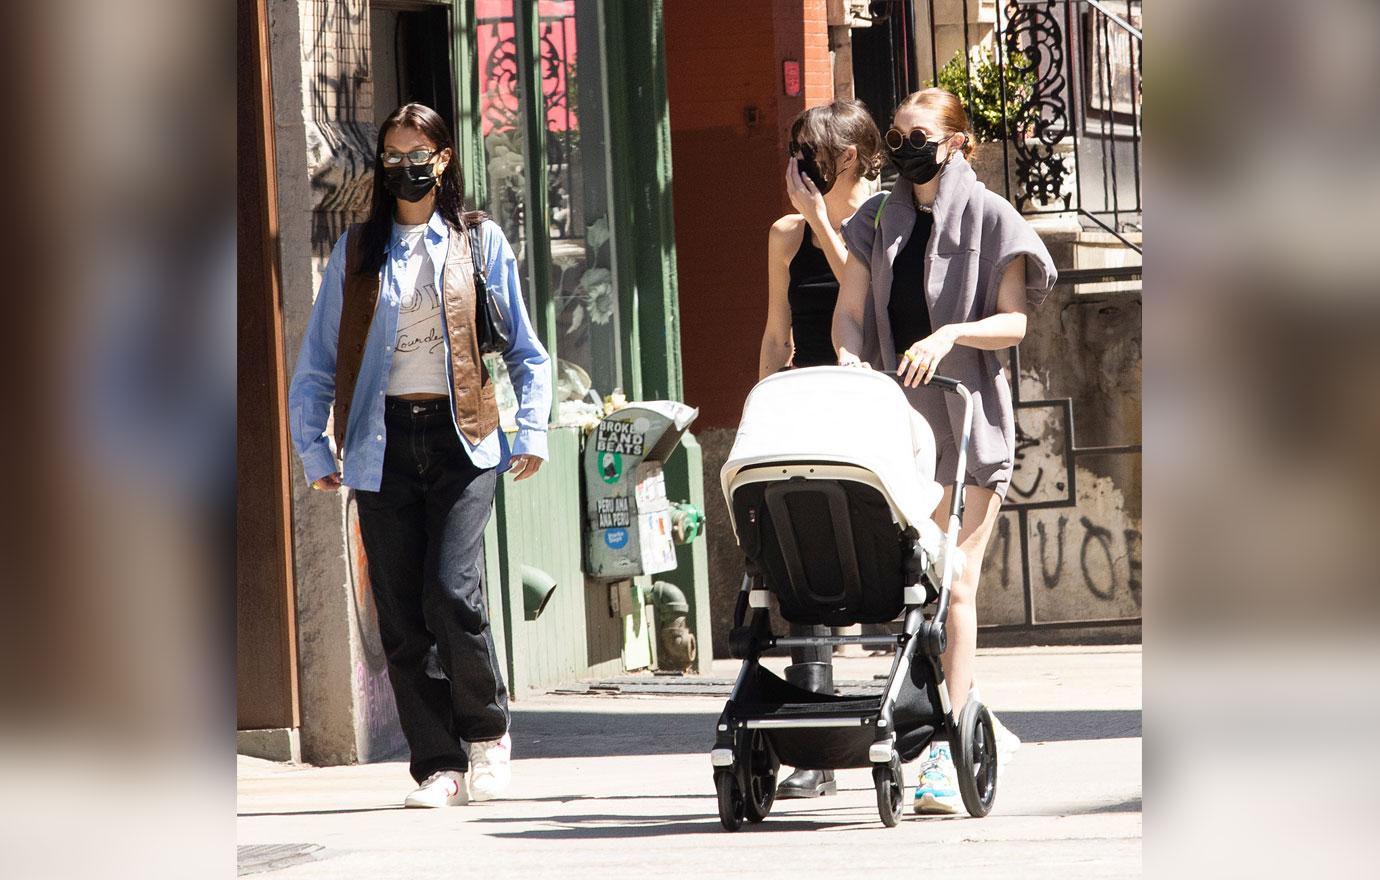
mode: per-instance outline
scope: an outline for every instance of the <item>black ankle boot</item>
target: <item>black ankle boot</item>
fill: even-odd
[[[797,769],[778,785],[777,798],[810,798],[835,794],[838,789],[833,770],[807,770]],[[802,662],[789,665],[785,671],[785,678],[789,684],[810,692],[830,695],[834,693],[831,662]]]
[[[833,770],[796,770],[779,784],[776,795],[777,799],[796,798],[810,798],[835,794],[838,789]]]

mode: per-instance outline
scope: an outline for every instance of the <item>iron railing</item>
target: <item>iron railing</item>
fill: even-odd
[[[1141,189],[1142,129],[1141,96],[1143,56],[1140,0],[962,0],[962,48],[953,53],[953,31],[958,23],[937,20],[935,0],[914,0],[919,13],[927,12],[930,83],[953,83],[960,56],[963,64],[958,92],[973,115],[997,116],[996,134],[1002,145],[1002,181],[995,187],[1027,215],[1072,212],[1092,226],[1105,230],[1134,252],[1141,253],[1142,202]]]

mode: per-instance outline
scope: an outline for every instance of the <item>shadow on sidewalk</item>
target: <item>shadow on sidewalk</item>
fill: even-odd
[[[525,711],[514,705],[512,713],[512,732],[515,759],[678,754],[708,753],[713,744],[717,714],[698,712],[685,713],[575,712],[537,710]]]
[[[235,815],[239,818],[293,816],[318,816],[345,814],[363,814],[380,812],[399,811],[406,809],[403,805],[399,804],[369,807],[311,810],[285,811],[239,812]]]
[[[514,755],[518,759],[709,753],[713,743],[717,714],[698,712],[685,713],[579,712],[539,710],[524,711],[516,706],[513,711]],[[1057,742],[1141,737],[1142,715],[1141,710],[1077,710],[1069,711],[1026,711],[998,713],[1002,723],[1026,742]]]
[[[556,826],[520,831],[488,831],[486,836],[512,839],[577,840],[694,835],[699,834],[725,834],[716,812],[687,814],[658,819],[637,815],[599,813],[561,817],[552,821]],[[759,825],[745,826],[744,831],[755,833],[800,831],[817,831],[825,829],[879,825],[876,815],[863,819],[798,819],[786,816],[772,816]],[[486,818],[471,821],[482,823],[531,822],[531,817],[521,818]]]
[[[1035,816],[1065,816],[1128,813],[1143,813],[1142,799],[1138,796],[1120,802],[1085,805],[1056,805],[1046,808],[1035,810],[1025,810],[1020,815]]]
[[[997,712],[1001,722],[1024,741],[1035,742],[1058,742],[1123,738],[1140,738],[1142,734],[1142,711],[1138,710],[1090,710]]]

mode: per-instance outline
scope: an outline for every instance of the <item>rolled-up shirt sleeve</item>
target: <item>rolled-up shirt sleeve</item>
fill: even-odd
[[[347,231],[337,242],[328,261],[300,348],[288,395],[290,432],[294,446],[302,461],[305,477],[309,484],[339,470],[325,433],[335,394],[335,371],[347,248]]]
[[[996,231],[992,238],[998,243],[998,255],[994,260],[995,268],[992,274],[992,288],[988,293],[990,312],[995,310],[997,292],[1004,269],[1012,260],[1023,257],[1026,261],[1025,273],[1027,308],[1034,308],[1042,303],[1057,281],[1058,271],[1045,243],[1028,219],[1005,199],[992,199],[997,217]]]
[[[863,203],[855,214],[843,223],[842,234],[845,244],[851,255],[870,265],[876,231],[876,223],[877,215],[888,194],[884,192],[875,194]]]
[[[551,407],[551,371],[548,354],[532,326],[523,297],[515,254],[500,227],[492,221],[485,221],[487,279],[489,288],[504,306],[509,326],[509,345],[503,355],[518,404],[516,416],[517,432],[511,450],[514,455],[533,455],[544,460],[548,458],[547,432]]]

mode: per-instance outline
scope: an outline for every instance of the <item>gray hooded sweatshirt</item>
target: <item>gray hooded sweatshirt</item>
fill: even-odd
[[[1010,261],[1025,257],[1028,307],[1038,306],[1056,282],[1057,274],[1050,254],[1035,230],[1006,199],[986,189],[963,156],[955,154],[941,173],[938,193],[933,206],[934,223],[925,258],[925,293],[933,327],[980,320],[996,313],[999,282]],[[864,317],[864,346],[859,355],[875,368],[895,373],[898,363],[887,311],[893,279],[892,266],[914,229],[916,214],[912,189],[908,184],[894,194],[879,193],[871,197],[844,226],[843,236],[852,256],[868,263],[872,281]],[[975,413],[967,466],[967,482],[992,489],[1003,498],[1012,473],[1015,444],[1015,423],[1010,386],[995,352],[957,345],[940,363],[937,373],[959,380],[973,393]],[[955,444],[961,435],[963,406],[957,395],[943,395]],[[926,407],[917,406],[930,420],[943,448],[943,433]],[[908,394],[914,406],[924,395]],[[939,389],[923,388],[918,390],[938,396]]]

